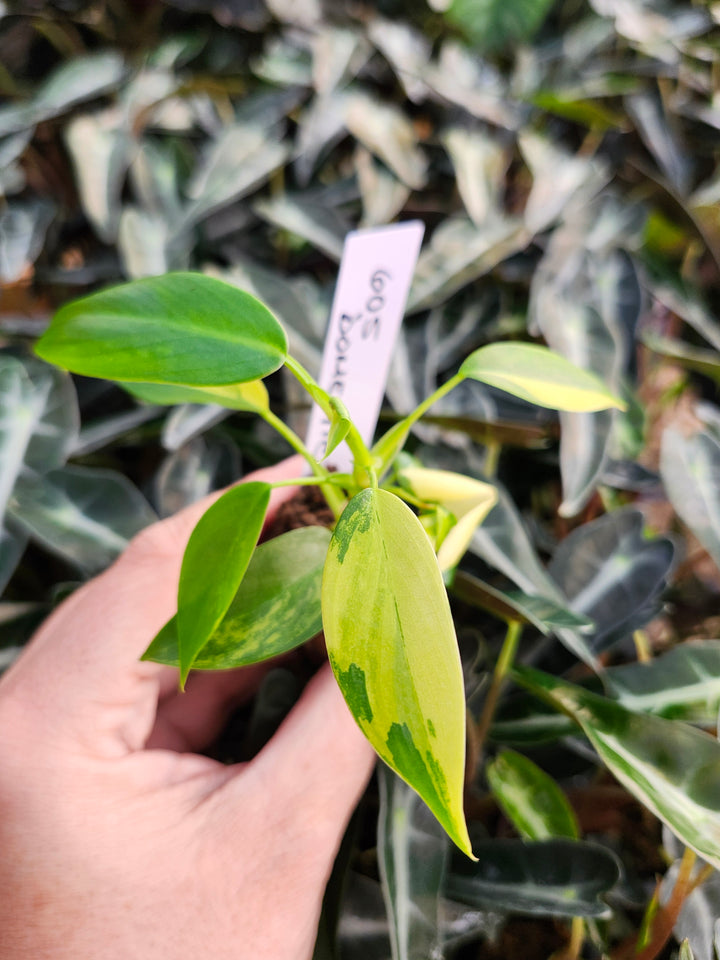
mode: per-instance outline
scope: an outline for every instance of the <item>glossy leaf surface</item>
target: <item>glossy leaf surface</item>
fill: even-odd
[[[458,571],[453,580],[452,593],[465,602],[489,611],[507,622],[513,620],[532,625],[546,635],[554,632],[558,629],[565,628],[586,632],[592,629],[594,623],[583,615],[577,614],[550,598],[532,594],[527,594],[519,590],[501,591],[462,570]]]
[[[683,842],[716,867],[720,865],[720,811],[717,799],[720,788],[720,744],[714,737],[680,722],[632,712],[617,703],[530,668],[517,668],[514,675],[525,686],[571,716],[579,725],[615,777],[642,803],[664,822]]]
[[[224,669],[247,665],[271,658],[295,648],[321,631],[320,595],[322,572],[331,533],[323,527],[312,526],[291,531],[259,545],[253,554],[244,577],[234,598],[221,622],[193,663],[193,669]],[[178,667],[177,618],[173,617],[160,631],[142,658]]]
[[[157,518],[144,497],[123,475],[110,470],[68,466],[37,477],[29,478],[16,486],[8,506],[8,512],[17,526],[50,550],[76,565],[86,573],[94,574],[110,564],[128,545],[133,536]]]
[[[622,409],[623,405],[596,376],[578,367],[544,347],[535,344],[513,343],[496,343],[481,348],[469,356],[460,367],[460,374],[487,383],[537,405],[555,409],[583,412],[615,407]]]
[[[65,374],[33,359],[24,362],[10,355],[2,355],[0,359],[0,517],[3,512],[16,482],[27,476],[36,476],[63,465],[77,439],[79,423],[77,400],[71,379]]]
[[[707,431],[697,433],[690,437],[685,437],[677,430],[669,428],[663,432],[660,464],[661,476],[671,502],[680,517],[694,533],[716,562],[720,563],[720,443]]]
[[[241,483],[225,492],[203,515],[193,530],[184,553],[178,591],[177,629],[181,682],[185,680],[195,658],[215,631],[229,607],[243,578],[263,526],[271,491],[270,484],[259,482]]]
[[[365,489],[351,500],[338,522],[331,543],[323,580],[322,601],[324,630],[330,661],[339,685],[358,724],[383,760],[419,793],[451,837],[465,853],[471,853],[462,804],[465,751],[465,709],[462,672],[453,623],[437,560],[422,525],[404,502],[385,490]]]
[[[424,960],[437,955],[441,949],[440,918],[440,901],[449,849],[448,837],[417,793],[386,766],[380,765],[378,771],[380,794],[380,810],[378,824],[378,863],[389,920],[393,960]]]
[[[258,300],[230,285],[201,274],[175,273],[116,286],[65,305],[55,316],[49,328],[36,345],[36,352],[46,360],[77,373],[122,381],[181,384],[199,386],[239,383],[263,378],[281,366],[286,354],[286,335],[272,314]]]
[[[528,758],[514,751],[504,750],[493,760],[487,764],[486,774],[490,788],[497,802],[520,834],[529,840],[543,840],[558,836],[578,840],[579,828],[575,815],[565,795],[553,779]]]
[[[603,673],[603,681],[610,695],[628,709],[713,728],[716,724],[720,705],[720,640],[688,641],[645,663],[638,662],[609,667]],[[492,727],[491,738],[504,743],[538,743],[574,734],[570,718],[553,710],[549,705],[526,694],[522,694],[501,705]],[[599,678],[592,678],[581,685],[592,692],[602,693],[602,684]]]
[[[446,884],[446,893],[454,899],[477,907],[536,916],[584,917],[608,917],[611,911],[601,897],[612,889],[620,878],[619,864],[613,854],[605,848],[592,843],[562,839],[530,842],[510,839],[484,841],[475,845],[478,863],[454,864]]]
[[[628,508],[614,511],[590,523],[581,525],[561,542],[554,555],[548,569],[573,610],[590,618],[596,624],[591,640],[593,650],[597,653],[619,638],[644,625],[654,614],[674,561],[674,544],[666,537],[647,538],[644,534],[644,515],[638,510]]]

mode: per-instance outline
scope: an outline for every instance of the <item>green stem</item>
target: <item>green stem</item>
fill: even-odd
[[[431,406],[457,386],[465,379],[464,375],[457,373],[436,390],[407,416],[393,425],[375,444],[372,451],[376,458],[381,461],[377,466],[381,473],[387,468],[404,445],[408,434],[413,425],[424,415]]]
[[[491,480],[495,478],[499,461],[500,454],[503,446],[497,441],[489,441],[486,445],[486,456],[483,471],[487,479]]]
[[[285,361],[285,366],[298,380],[318,405],[329,420],[333,419],[334,415],[329,396],[325,390],[321,388],[309,372],[294,358],[288,355]],[[349,430],[345,440],[352,453],[356,468],[364,469],[372,484],[372,476],[370,472],[374,462],[369,450],[355,426],[351,421]]]
[[[476,732],[478,748],[481,751],[491,725],[501,691],[508,673],[512,667],[524,624],[515,620],[509,622],[501,651],[496,664],[490,688],[486,698],[481,716],[478,722]]]
[[[329,484],[325,482],[330,475],[328,471],[320,465],[296,433],[271,411],[267,409],[258,411],[264,420],[277,431],[296,452],[303,456],[309,465],[317,482],[320,486],[327,501],[336,518],[339,518],[344,508],[345,502],[341,494]]]
[[[406,418],[406,422],[411,426],[424,415],[424,413],[440,399],[465,380],[465,376],[461,373],[457,373],[433,392]]]

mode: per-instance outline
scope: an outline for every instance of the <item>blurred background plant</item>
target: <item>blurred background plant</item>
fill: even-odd
[[[53,604],[112,560],[140,528],[286,452],[261,422],[221,408],[181,405],[170,411],[137,403],[110,383],[66,376],[32,358],[28,348],[59,304],[102,285],[177,269],[203,269],[264,299],[289,331],[291,352],[316,371],[343,239],[349,229],[413,217],[426,222],[426,236],[387,390],[386,422],[416,406],[474,348],[496,339],[536,337],[601,376],[629,403],[627,413],[553,414],[470,382],[438,404],[413,438],[413,454],[426,464],[494,479],[501,500],[477,535],[453,587],[471,711],[480,714],[506,621],[525,624],[520,659],[584,681],[588,674],[567,649],[608,664],[609,690],[619,703],[716,729],[720,695],[720,415],[715,396],[720,373],[720,4],[641,0],[327,0],[8,0],[0,5],[0,476],[0,657],[6,666]],[[469,783],[467,803],[481,860],[472,874],[450,857],[446,841],[415,795],[383,770],[348,835],[327,898],[316,957],[371,960],[476,957],[676,956],[712,960],[720,942],[718,873],[693,891],[692,865],[672,837],[603,770],[577,728],[523,693],[503,697],[486,751],[496,758]],[[277,670],[238,729],[256,748],[297,694],[295,679]],[[298,430],[308,414],[281,373],[269,382],[275,405]],[[496,747],[521,745],[525,756]]]

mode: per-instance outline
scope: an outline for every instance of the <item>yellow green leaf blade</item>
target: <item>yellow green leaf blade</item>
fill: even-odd
[[[260,411],[269,409],[268,391],[261,379],[247,382],[222,386],[200,387],[172,384],[126,382],[121,384],[127,392],[143,402],[161,405],[173,405],[189,403],[198,404],[214,404],[236,410]]]
[[[452,514],[456,521],[440,543],[437,555],[442,572],[453,569],[458,564],[468,547],[475,531],[496,503],[498,499],[497,490],[490,484],[450,471],[417,467],[407,467],[400,472],[399,481],[421,500],[437,503]]]
[[[572,412],[589,412],[615,407],[624,410],[624,405],[597,376],[576,366],[558,354],[541,345],[511,342],[490,344],[475,351],[462,364],[459,371],[463,376],[484,382],[540,406]]]
[[[387,491],[367,489],[352,498],[335,529],[324,571],[322,593],[323,623],[330,661],[337,680],[354,717],[381,758],[417,791],[459,848],[472,857],[463,810],[465,746],[465,707],[462,671],[450,609],[436,557],[419,520],[401,500]]]
[[[349,433],[351,426],[351,418],[346,406],[338,397],[333,396],[329,398],[329,403],[332,413],[325,451],[323,455],[323,459],[329,456],[345,438]]]

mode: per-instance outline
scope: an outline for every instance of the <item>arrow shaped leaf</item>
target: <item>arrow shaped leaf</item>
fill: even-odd
[[[570,716],[578,723],[606,765],[627,790],[664,822],[685,843],[716,868],[720,868],[720,814],[717,800],[720,789],[720,744],[716,738],[681,722],[633,712],[615,702],[536,670],[524,667],[514,670],[515,678],[530,690]]]

